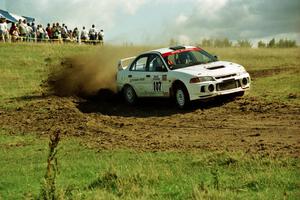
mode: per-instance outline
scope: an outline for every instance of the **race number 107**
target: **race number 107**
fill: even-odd
[[[153,82],[153,87],[154,91],[161,91],[161,82],[160,81],[158,82]]]

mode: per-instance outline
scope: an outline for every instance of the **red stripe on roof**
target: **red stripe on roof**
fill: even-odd
[[[195,47],[193,48],[181,49],[165,53],[162,54],[163,59],[164,58],[171,55],[183,52],[196,51],[203,50],[200,48]]]

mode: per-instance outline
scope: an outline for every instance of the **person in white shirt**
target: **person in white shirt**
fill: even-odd
[[[89,39],[89,34],[87,30],[86,31],[85,26],[83,26],[83,28],[81,32],[81,40],[84,42]]]
[[[27,36],[27,24],[26,20],[21,21],[23,20],[21,19],[20,18],[18,25],[18,27],[20,34],[19,36],[21,37],[21,41],[25,41],[25,40]]]
[[[8,28],[6,21],[6,19],[4,18],[0,18],[0,41],[4,41],[2,42],[8,41],[9,37],[9,33]]]
[[[33,31],[33,30],[29,23],[27,23],[26,30],[27,34],[26,37],[26,41],[34,40],[33,39],[32,35]]]

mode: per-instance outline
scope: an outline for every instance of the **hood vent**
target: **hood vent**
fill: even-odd
[[[222,69],[220,68],[225,68],[225,66],[216,66],[212,67],[208,67],[207,69],[211,70]]]

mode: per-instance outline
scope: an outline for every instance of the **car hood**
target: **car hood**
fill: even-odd
[[[235,73],[238,74],[242,72],[244,72],[245,69],[240,65],[235,63],[224,61],[216,61],[218,62],[214,62],[205,64],[196,65],[184,68],[173,70],[174,71],[183,73],[188,74],[194,76],[211,76],[216,77],[231,74]]]

